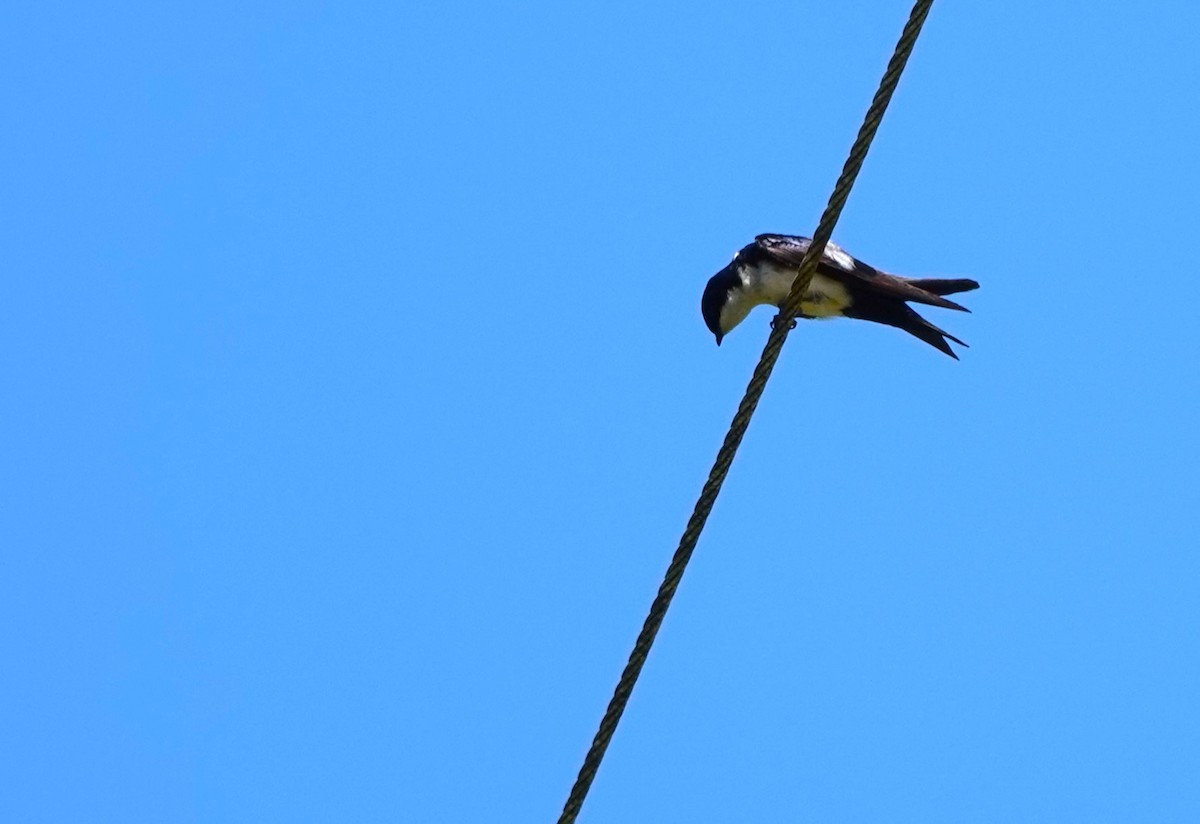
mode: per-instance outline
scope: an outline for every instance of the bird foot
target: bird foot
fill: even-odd
[[[776,328],[779,322],[782,318],[782,315],[777,315],[771,319],[770,325],[772,329]],[[798,322],[796,318],[792,318],[789,323],[788,328],[789,331],[794,330],[797,326]]]

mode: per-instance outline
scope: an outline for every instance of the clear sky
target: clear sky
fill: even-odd
[[[759,231],[811,233],[908,12],[908,2],[524,3],[8,3],[0,14],[2,220],[0,552],[0,820],[16,822],[537,822],[556,818],[767,334],[768,310],[758,310],[717,349],[698,312],[704,281]],[[1200,6],[1186,3],[1018,3],[937,3],[834,238],[858,257],[903,275],[976,277],[970,315],[930,309],[928,317],[971,344],[958,363],[894,329],[849,321],[803,323],[791,337],[580,819],[584,822],[1200,821],[1200,334],[1195,295],[1200,179]]]

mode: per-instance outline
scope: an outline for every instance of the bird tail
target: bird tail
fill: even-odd
[[[958,357],[948,343],[947,339],[961,346],[969,348],[968,344],[931,323],[909,307],[905,306],[907,316],[902,324],[893,324],[933,346],[958,361]]]
[[[896,300],[871,300],[861,302],[846,309],[845,314],[850,317],[854,317],[896,327],[909,333],[957,360],[958,356],[950,346],[947,340],[968,348],[968,344],[931,323],[902,301]],[[948,281],[937,281],[944,284]]]
[[[940,296],[974,290],[979,288],[979,283],[971,279],[939,279],[935,278],[913,279],[906,278],[908,283],[924,291]]]

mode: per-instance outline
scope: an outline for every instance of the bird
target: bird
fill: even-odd
[[[909,302],[968,312],[967,308],[943,296],[978,289],[979,283],[970,279],[906,278],[887,273],[866,264],[830,241],[824,251],[801,303],[799,317],[810,319],[845,317],[867,320],[902,329],[957,360],[948,340],[965,347],[966,343],[929,322],[909,306]],[[812,241],[807,237],[781,234],[760,234],[707,282],[701,301],[702,316],[717,344],[758,305],[781,306],[786,301],[801,262]]]

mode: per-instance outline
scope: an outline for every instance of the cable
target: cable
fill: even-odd
[[[904,29],[803,260],[787,300],[773,323],[767,342],[667,571],[563,809],[558,824],[574,824],[624,710],[736,453],[790,331],[801,302],[845,204],[934,0],[917,0]]]

